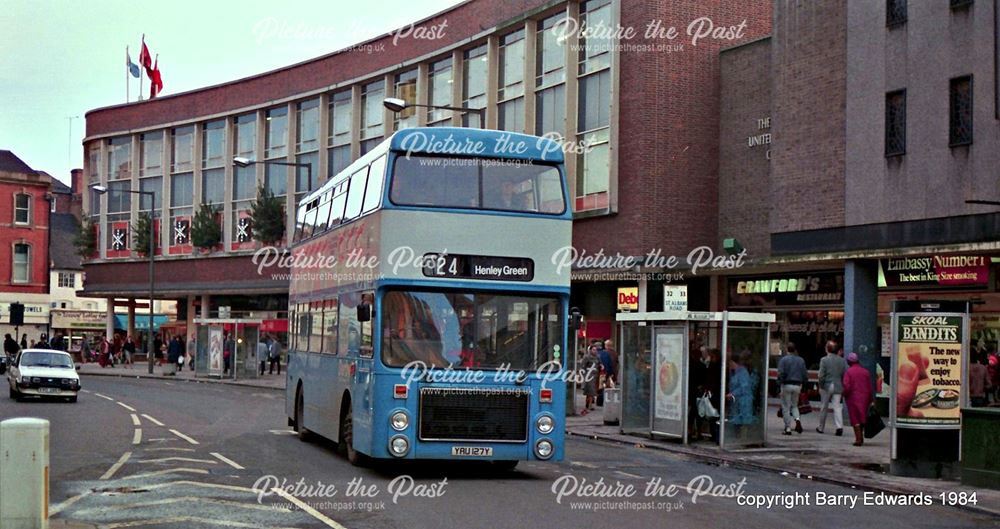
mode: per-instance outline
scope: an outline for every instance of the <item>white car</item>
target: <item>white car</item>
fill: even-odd
[[[20,352],[7,369],[7,376],[10,388],[10,398],[18,400],[27,395],[47,396],[64,398],[71,402],[76,402],[80,386],[80,380],[72,358],[68,353],[56,350],[44,349],[27,349]]]

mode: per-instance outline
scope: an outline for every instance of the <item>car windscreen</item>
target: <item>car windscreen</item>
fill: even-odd
[[[73,364],[71,358],[67,355],[58,353],[38,352],[27,352],[22,355],[19,366],[22,367],[43,367],[66,368],[73,368]]]

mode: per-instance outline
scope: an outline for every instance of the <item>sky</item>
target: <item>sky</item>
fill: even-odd
[[[136,63],[143,33],[152,55],[158,54],[164,96],[245,77],[320,56],[402,27],[457,4],[460,0],[366,0],[358,3],[341,0],[293,0],[289,2],[270,0],[182,0],[160,1],[88,0],[0,0],[0,149],[10,150],[34,169],[44,171],[68,184],[70,168],[82,168],[85,113],[92,109],[126,102],[125,46]],[[131,101],[138,95],[138,79],[129,78]],[[148,80],[143,73],[143,97],[148,97]]]

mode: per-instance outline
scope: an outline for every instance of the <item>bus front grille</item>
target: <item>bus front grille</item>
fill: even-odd
[[[528,388],[459,388],[423,387],[420,392],[419,440],[426,441],[478,441],[501,442],[523,442],[527,441],[529,392]]]

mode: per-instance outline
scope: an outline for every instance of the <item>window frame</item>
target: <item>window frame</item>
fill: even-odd
[[[31,268],[32,254],[32,244],[22,241],[12,243],[11,268],[11,273],[10,280],[12,284],[30,284],[32,277]],[[22,247],[26,248],[24,264],[18,263],[18,247]],[[24,266],[24,279],[18,279],[17,274],[18,266]]]
[[[948,129],[949,137],[949,147],[959,147],[971,145],[974,141],[974,76],[971,74],[950,78],[949,81],[949,125]],[[957,98],[959,94],[955,89],[957,84],[967,80],[968,84],[968,103],[967,107],[968,111],[968,137],[958,137],[959,128],[961,128],[960,118],[957,114],[961,110],[957,108]]]
[[[13,194],[13,224],[16,226],[32,226],[32,202],[33,198],[32,194],[23,192],[17,192]],[[27,203],[25,207],[18,207],[18,201],[20,197],[25,197]],[[19,211],[25,211],[25,221],[18,221],[18,215]]]
[[[886,93],[885,100],[885,137],[884,141],[885,155],[887,158],[906,155],[906,89],[901,89]],[[895,130],[895,123],[892,119],[893,115],[890,112],[890,100],[895,97],[901,97],[901,108],[897,110],[897,119],[901,121],[901,130]],[[894,139],[890,136],[894,131],[898,133],[898,138]],[[892,146],[897,144],[900,146],[894,149]]]

